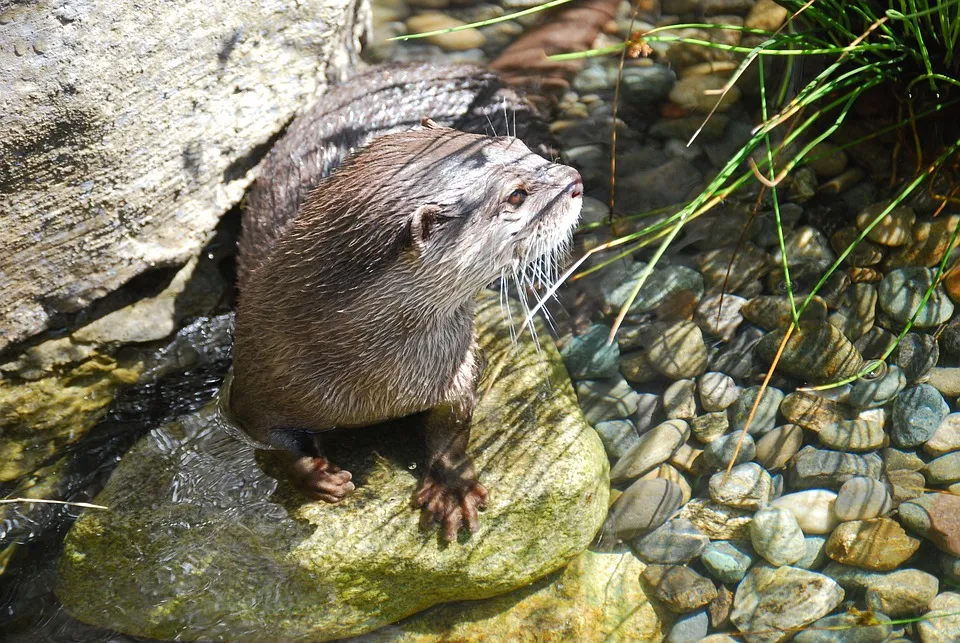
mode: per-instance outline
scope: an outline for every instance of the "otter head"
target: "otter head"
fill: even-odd
[[[405,133],[421,143],[417,159],[419,192],[422,196],[409,218],[409,238],[415,261],[433,277],[447,275],[461,297],[470,297],[506,271],[521,272],[532,263],[541,262],[547,267],[555,265],[566,251],[581,209],[583,188],[581,177],[575,169],[547,161],[516,138],[475,135],[441,127],[425,118],[423,130]]]

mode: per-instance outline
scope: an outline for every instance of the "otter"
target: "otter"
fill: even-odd
[[[323,110],[343,111],[344,95],[336,90],[317,108],[298,118],[267,160],[244,215],[238,266],[239,291],[230,410],[233,419],[260,447],[284,451],[291,479],[311,497],[334,503],[354,490],[351,473],[341,470],[324,455],[319,434],[334,428],[355,429],[422,413],[427,447],[426,471],[415,497],[425,523],[440,522],[444,540],[452,542],[463,527],[473,533],[488,496],[466,451],[481,368],[473,328],[474,301],[478,292],[500,276],[502,270],[564,251],[581,210],[583,183],[575,169],[547,161],[516,138],[468,133],[424,119],[419,127],[407,130],[402,122],[358,149],[330,173],[335,162],[317,151],[329,144],[311,132]],[[484,71],[418,68],[416,82],[432,73],[446,81],[452,73],[474,78]],[[368,74],[366,86],[391,87],[400,72],[395,69]]]

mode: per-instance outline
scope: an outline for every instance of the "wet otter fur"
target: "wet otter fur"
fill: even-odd
[[[377,137],[308,193],[293,215],[251,222],[247,213],[242,236],[231,411],[238,424],[263,447],[288,451],[293,478],[308,495],[335,503],[354,489],[350,473],[339,469],[324,456],[318,433],[334,428],[357,428],[423,412],[428,457],[425,476],[415,498],[426,521],[441,522],[444,539],[452,541],[462,527],[475,532],[487,495],[466,452],[480,366],[473,330],[474,300],[478,291],[500,276],[502,270],[563,251],[580,212],[582,185],[578,172],[536,156],[519,139],[466,133],[425,120],[421,128]],[[294,157],[286,171],[300,167]]]

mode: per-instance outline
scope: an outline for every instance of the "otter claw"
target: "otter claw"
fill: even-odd
[[[427,528],[435,523],[440,523],[444,541],[449,542],[456,540],[459,530],[465,526],[470,533],[476,532],[479,526],[478,510],[485,507],[488,497],[488,491],[477,482],[468,483],[464,486],[448,487],[428,476],[416,496],[416,504],[422,508],[420,524],[422,528]]]
[[[352,474],[348,471],[344,471],[323,457],[305,456],[297,459],[293,465],[294,478],[299,487],[309,496],[330,503],[336,503],[355,490],[355,485],[351,482]]]

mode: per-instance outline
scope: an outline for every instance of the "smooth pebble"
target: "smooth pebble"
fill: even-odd
[[[794,516],[803,532],[809,535],[828,534],[840,523],[834,511],[837,494],[829,489],[811,489],[783,495],[772,502],[771,506],[789,511]]]

